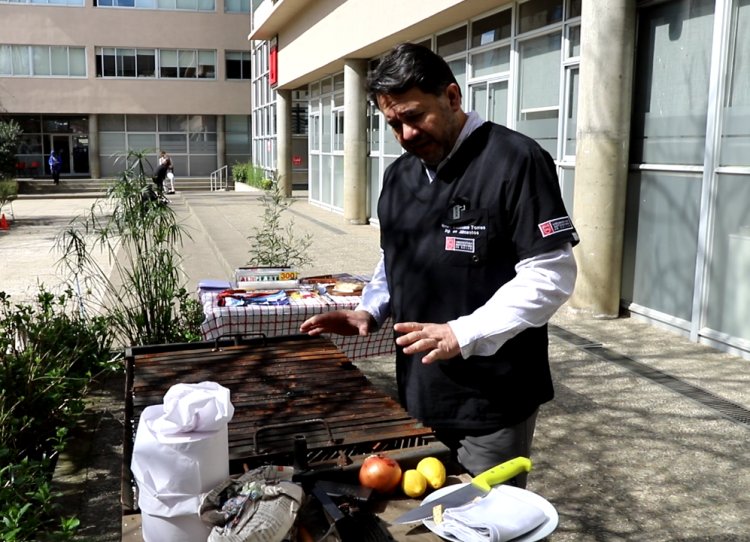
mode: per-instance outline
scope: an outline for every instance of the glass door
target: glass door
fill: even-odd
[[[67,135],[51,135],[52,149],[56,151],[58,156],[61,161],[61,175],[66,175],[71,173],[71,141],[70,143],[71,136]]]
[[[61,175],[84,175],[89,173],[88,139],[88,135],[60,135],[56,134],[50,136],[51,145],[47,150],[47,159],[49,156],[49,151],[53,148],[57,153],[61,160]],[[46,171],[49,173],[49,165],[45,164]]]
[[[72,146],[71,159],[72,169],[71,173],[78,174],[89,174],[89,151],[88,144],[89,140],[87,135],[83,136],[76,135],[71,137]]]

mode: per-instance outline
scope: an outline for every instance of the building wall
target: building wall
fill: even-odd
[[[18,45],[73,45],[86,47],[87,78],[35,77],[0,77],[0,107],[9,113],[83,113],[248,114],[250,110],[249,80],[225,80],[223,50],[250,50],[246,39],[249,28],[249,15],[223,13],[223,0],[217,0],[217,12],[203,12],[94,7],[91,0],[83,7],[51,6],[32,4],[0,4],[0,17],[2,28],[0,43]],[[96,78],[95,47],[107,47],[217,50],[216,63],[216,79],[177,80],[136,78],[130,79]]]
[[[114,176],[121,168],[116,157],[130,151],[146,151],[154,164],[156,149],[167,149],[175,159],[177,176],[206,176],[221,165],[250,160],[249,121],[251,107],[249,45],[246,37],[250,27],[249,6],[232,5],[233,13],[225,13],[224,0],[216,0],[213,11],[95,6],[95,0],[86,0],[83,6],[61,6],[32,3],[12,3],[0,0],[0,46],[5,47],[4,66],[0,64],[0,110],[25,125],[25,134],[17,156],[17,170],[20,176],[39,177],[49,175],[47,160],[52,146],[63,153],[63,176]],[[8,71],[7,57],[17,61],[13,47],[84,48],[85,75],[17,75]],[[116,66],[114,50],[150,50],[152,76],[120,77],[98,74],[98,53],[105,52]],[[177,78],[159,72],[161,54],[178,57],[196,51],[196,62]],[[202,71],[201,55],[213,55],[214,73]],[[241,56],[246,51],[246,60],[233,58],[232,74],[227,74],[226,51]],[[134,0],[98,0],[103,4],[135,4]]]
[[[368,59],[378,55],[400,41],[411,39],[432,33],[458,21],[508,3],[483,0],[432,0],[428,2],[420,2],[397,0],[381,0],[374,2],[367,0],[316,0],[294,4],[295,16],[290,18],[279,35],[278,47],[279,55],[279,88],[296,88],[327,75],[343,71],[344,60],[349,58]],[[275,30],[272,26],[252,36],[263,39]],[[290,0],[281,0],[275,9],[281,9]]]

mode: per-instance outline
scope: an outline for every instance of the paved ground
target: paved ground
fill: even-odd
[[[560,515],[560,526],[548,539],[554,542],[593,541],[750,542],[750,362],[700,345],[632,318],[597,320],[564,308],[553,319],[550,350],[557,397],[541,409],[529,487],[553,503]],[[62,463],[56,480],[70,494],[69,507],[80,516],[86,541],[140,540],[136,522],[121,519],[119,503],[122,422],[121,381],[106,381],[93,399],[84,438]],[[259,223],[262,208],[252,193],[178,193],[171,203],[193,235],[183,248],[186,274],[191,285],[201,278],[230,278],[232,269],[247,262],[251,229]],[[54,232],[70,216],[87,207],[90,200],[20,199],[14,205],[17,221],[0,234],[0,289],[22,293],[40,277],[50,282],[50,268],[55,259],[48,249]],[[338,216],[299,200],[288,212],[301,230],[313,234],[311,249],[316,261],[306,273],[344,272],[369,273],[377,258],[377,229],[369,226],[349,226]],[[383,387],[393,386],[391,360],[378,359],[357,364]]]

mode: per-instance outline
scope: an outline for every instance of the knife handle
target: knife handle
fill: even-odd
[[[493,467],[488,470],[483,472],[472,479],[472,484],[488,492],[492,487],[508,480],[522,473],[531,471],[532,464],[529,458],[519,456]]]

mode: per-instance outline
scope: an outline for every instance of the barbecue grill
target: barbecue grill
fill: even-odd
[[[139,417],[145,407],[162,403],[164,395],[173,384],[214,381],[230,389],[235,412],[228,426],[230,475],[266,464],[293,465],[307,476],[335,479],[337,475],[357,470],[367,455],[384,452],[406,466],[428,456],[447,456],[448,449],[434,438],[433,431],[408,415],[398,402],[375,387],[357,367],[328,339],[303,335],[278,337],[234,337],[196,343],[135,347],[126,351],[126,417],[123,460],[122,501],[125,510],[135,510],[134,486],[130,469],[133,441]]]

